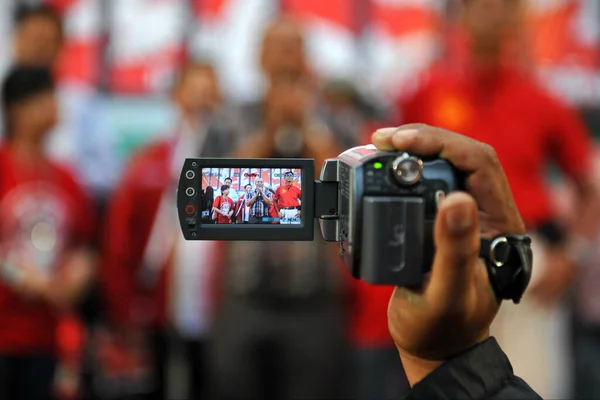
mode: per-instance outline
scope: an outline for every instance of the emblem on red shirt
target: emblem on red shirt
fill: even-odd
[[[451,94],[442,94],[434,104],[434,110],[433,108],[435,122],[433,124],[452,131],[462,132],[466,130],[466,126],[471,117],[471,111],[468,102],[459,96]]]
[[[4,251],[10,253],[11,257],[25,257],[43,272],[50,272],[55,266],[57,260],[66,245],[68,237],[70,219],[68,198],[56,188],[50,185],[35,183],[26,183],[18,186],[8,192],[0,201],[0,216],[1,220],[0,241]]]

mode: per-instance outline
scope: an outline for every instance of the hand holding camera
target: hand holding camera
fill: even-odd
[[[502,168],[493,149],[489,146],[458,134],[419,124],[394,128],[382,129],[373,134],[373,143],[382,151],[396,150],[409,152],[423,157],[436,156],[450,161],[456,168],[465,173],[465,186],[467,193],[459,192],[451,193],[440,203],[434,227],[434,237],[436,253],[428,281],[420,288],[397,287],[392,298],[388,313],[390,331],[399,350],[410,382],[414,384],[446,360],[489,337],[489,328],[499,308],[498,299],[490,285],[490,279],[480,257],[480,237],[492,238],[502,234],[525,234],[525,226],[518,211]]]
[[[186,159],[182,170],[178,192],[178,207],[183,235],[187,240],[314,240],[314,221],[318,220],[324,240],[339,243],[341,256],[354,277],[371,283],[397,286],[388,311],[390,330],[403,359],[409,380],[414,383],[443,362],[485,339],[502,300],[519,302],[530,280],[532,263],[531,244],[500,163],[491,147],[462,135],[422,125],[408,125],[380,130],[373,135],[374,146],[361,146],[350,149],[325,162],[318,181],[302,179],[302,223],[297,225],[271,224],[218,227],[199,225],[195,215],[186,211],[197,202],[194,196],[201,188],[200,172],[220,168],[300,169],[303,177],[313,176],[315,160],[294,158],[288,159]]]

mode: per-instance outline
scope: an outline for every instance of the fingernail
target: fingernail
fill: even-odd
[[[383,129],[379,129],[374,133],[377,135],[382,138],[385,138],[391,136],[396,132],[398,128],[381,128]]]
[[[464,206],[456,206],[451,208],[447,211],[446,218],[447,224],[449,229],[455,233],[459,234],[462,233],[466,233],[473,225],[473,214],[469,208]]]

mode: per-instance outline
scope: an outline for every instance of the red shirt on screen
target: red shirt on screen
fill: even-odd
[[[217,224],[227,224],[231,223],[231,217],[226,216],[229,212],[234,210],[234,203],[232,199],[228,197],[223,196],[219,196],[214,200],[213,207],[217,208],[222,211],[225,215],[217,213]]]
[[[296,186],[292,185],[282,185],[277,188],[275,192],[274,199],[277,203],[278,209],[283,209],[289,207],[298,207],[300,204],[299,199],[301,199],[302,193],[301,189]]]
[[[42,272],[51,276],[59,273],[63,259],[67,252],[77,247],[90,245],[93,241],[94,227],[94,211],[91,203],[70,172],[47,160],[40,160],[40,164],[33,167],[20,163],[10,147],[6,145],[0,148],[0,259],[7,256],[16,261],[15,266],[18,271],[18,261],[27,262]],[[4,269],[0,276],[0,354],[55,353],[57,344],[56,335],[60,314],[45,303],[25,300],[11,286],[9,273]]]
[[[424,123],[464,134],[490,145],[495,149],[509,181],[518,207],[529,229],[534,229],[554,216],[549,188],[546,182],[547,167],[550,161],[555,160],[564,172],[573,177],[590,173],[593,145],[586,129],[577,114],[547,93],[532,77],[511,68],[500,68],[494,72],[483,72],[467,67],[462,74],[433,73],[425,84],[410,99],[401,102],[400,109],[403,123]]]

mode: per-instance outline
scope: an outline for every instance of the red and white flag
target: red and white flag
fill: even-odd
[[[46,0],[46,3],[60,13],[64,22],[66,37],[58,62],[57,69],[58,79],[63,83],[74,84],[80,86],[95,86],[99,82],[102,52],[101,8],[103,2],[99,0]]]
[[[109,18],[110,25],[109,40],[109,67],[110,87],[114,92],[126,94],[147,94],[167,90],[172,83],[174,75],[185,58],[185,40],[188,28],[189,1],[185,0],[120,0],[113,1]]]
[[[361,27],[359,18],[361,14],[360,5],[367,2],[361,0],[281,0],[282,12],[297,17],[304,27],[309,61],[315,71],[320,76],[337,78],[345,77],[353,80],[358,72],[357,67],[360,56],[358,52],[357,42]]]
[[[443,20],[443,9],[445,2],[437,0],[372,0],[370,10],[371,20],[369,30],[367,64],[364,68],[370,75],[370,81],[377,93],[385,93],[391,98],[401,97],[407,92],[412,90],[418,75],[430,67],[435,60],[438,51],[440,31]]]
[[[600,81],[598,53],[598,47],[600,43],[600,3],[596,0],[530,0],[530,39],[532,60],[540,75],[540,81],[566,100],[577,105],[596,105],[600,103]]]

